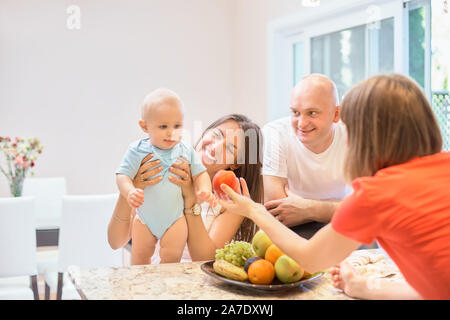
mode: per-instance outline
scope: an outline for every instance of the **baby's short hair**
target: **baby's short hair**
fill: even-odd
[[[169,89],[165,88],[159,88],[149,93],[146,97],[145,97],[141,107],[141,117],[144,118],[152,108],[163,103],[177,104],[183,109],[183,103],[179,96],[173,91]]]

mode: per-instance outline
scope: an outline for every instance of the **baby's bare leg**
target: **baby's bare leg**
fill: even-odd
[[[160,253],[161,263],[165,263],[178,262],[181,260],[182,254],[186,244],[188,230],[186,220],[184,216],[181,216],[165,233],[162,238],[160,242]]]
[[[131,264],[134,265],[150,264],[150,261],[155,249],[155,247],[157,240],[146,225],[142,222],[138,215],[136,215],[133,220],[132,235],[132,247]]]

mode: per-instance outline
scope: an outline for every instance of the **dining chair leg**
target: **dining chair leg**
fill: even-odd
[[[50,288],[46,282],[45,283],[45,300],[49,300],[50,298]]]
[[[34,298],[34,300],[39,300],[39,295],[37,281],[37,275],[32,275],[34,276],[30,276],[30,285],[33,292]]]
[[[57,290],[57,294],[56,298],[57,300],[61,300],[62,298],[63,280],[63,275],[65,275],[61,272],[58,272],[58,277]]]

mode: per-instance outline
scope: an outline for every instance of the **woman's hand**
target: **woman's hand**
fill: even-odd
[[[133,180],[133,184],[136,189],[143,189],[148,186],[154,185],[158,183],[162,180],[162,176],[159,176],[153,179],[146,180],[154,176],[162,171],[162,166],[157,166],[160,164],[160,160],[148,161],[153,158],[153,154],[149,154],[142,160],[141,165],[138,172]]]
[[[257,212],[261,210],[265,210],[264,206],[255,202],[251,200],[248,188],[245,179],[240,178],[240,183],[242,191],[241,194],[236,193],[232,188],[225,184],[223,184],[219,187],[226,193],[230,200],[231,201],[219,200],[220,205],[228,212],[236,214],[252,219],[253,215],[259,213]]]
[[[190,166],[183,158],[179,158],[179,161],[175,162],[168,170],[179,177],[179,178],[169,175],[169,180],[174,183],[180,186],[182,190],[183,197],[191,196],[195,197],[195,193],[192,179],[191,175]]]

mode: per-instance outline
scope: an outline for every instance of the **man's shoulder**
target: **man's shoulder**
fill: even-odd
[[[282,118],[271,121],[264,125],[262,130],[265,137],[276,134],[279,136],[286,138],[290,136],[292,136],[291,123],[290,117],[284,117],[286,118]]]
[[[263,129],[273,129],[278,130],[285,131],[287,125],[290,126],[290,117],[284,117],[279,119],[273,120],[267,123],[263,126]]]
[[[342,134],[346,135],[346,129],[345,124],[341,121],[343,120],[338,120],[340,121],[336,123],[336,127],[339,133]]]
[[[335,126],[335,130],[337,142],[337,144],[341,146],[343,144],[345,144],[347,135],[346,127],[342,121],[339,121]]]

